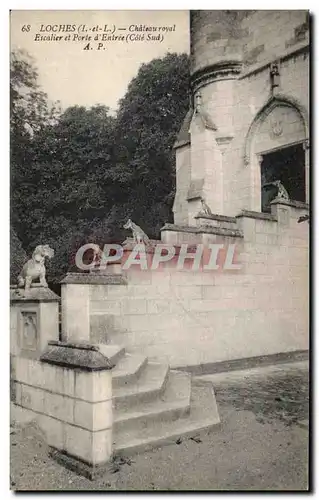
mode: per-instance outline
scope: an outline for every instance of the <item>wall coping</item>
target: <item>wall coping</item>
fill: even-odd
[[[195,216],[195,219],[204,219],[221,221],[233,223],[235,223],[237,222],[236,217],[227,216],[223,215],[216,214],[208,215],[204,213],[199,212],[197,216]]]
[[[92,284],[103,285],[126,285],[127,281],[122,275],[112,274],[97,274],[97,272],[92,273],[88,273],[82,272],[84,273],[67,273],[67,274],[60,283],[62,284],[88,284],[88,285]]]
[[[292,48],[285,50],[277,59],[280,63],[290,59],[295,56],[309,51],[309,40],[303,41],[298,43]],[[240,80],[263,71],[274,61],[274,58],[270,59],[270,58],[265,61],[257,63],[254,65],[244,70],[240,75],[238,79]]]
[[[50,364],[56,365],[71,369],[79,369],[79,370],[91,372],[107,370],[114,368],[114,365],[110,362],[109,358],[102,354],[97,346],[85,343],[71,343],[56,341],[50,341],[46,350],[40,357],[40,361]]]
[[[236,220],[238,218],[246,217],[249,218],[265,220],[276,222],[278,221],[276,217],[274,215],[262,212],[258,212],[245,210],[243,210],[236,216]]]
[[[309,204],[307,203],[294,200],[286,200],[279,198],[275,198],[274,200],[270,202],[270,205],[282,205],[289,206],[295,208],[299,208],[305,210],[309,210]]]
[[[201,227],[193,226],[181,226],[173,224],[167,224],[162,227],[160,231],[171,231],[188,233],[201,234],[212,234],[226,236],[243,238],[243,232],[238,229],[233,229],[223,228],[208,226],[199,226]]]
[[[34,302],[38,303],[59,302],[61,298],[48,288],[37,286],[31,286],[31,288],[26,290],[24,288],[20,288],[16,285],[10,285],[10,303],[19,303]]]

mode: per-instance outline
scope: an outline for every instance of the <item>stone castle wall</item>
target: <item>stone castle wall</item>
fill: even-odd
[[[191,15],[191,85],[195,103],[197,93],[201,94],[201,106],[205,113],[216,126],[213,136],[203,133],[200,141],[205,142],[207,164],[202,194],[215,213],[236,216],[242,209],[260,211],[260,167],[256,154],[297,142],[309,140],[308,122],[309,118],[309,20],[307,11],[193,11]],[[196,148],[198,136],[190,134],[188,144],[176,148],[176,161],[178,166],[176,204],[174,211],[175,223],[180,224],[187,220],[190,225],[194,216],[192,204],[183,202],[187,189],[184,185],[188,178],[192,188],[192,180],[199,177],[205,160],[203,156],[191,154],[191,165],[180,158],[185,158],[187,149],[191,151]],[[281,137],[273,137],[271,142],[255,151],[253,147],[251,156],[246,158],[247,142],[259,141],[258,127],[249,138],[250,128],[259,117],[265,121],[264,129],[268,128],[271,136],[271,128],[267,122],[267,111],[261,116],[262,109],[270,102],[271,97],[275,98],[279,107],[286,106],[286,114],[283,118],[284,128]],[[272,95],[270,81],[270,64],[278,61],[280,77],[279,86]],[[214,172],[215,182],[223,184],[222,190],[215,190],[210,181],[210,172]],[[306,189],[309,194],[309,159],[306,157]],[[191,131],[191,119],[188,124]]]
[[[173,366],[194,365],[304,349],[308,349],[308,223],[297,224],[301,210],[293,207],[278,205],[276,209],[277,220],[256,218],[256,214],[240,217],[237,222],[244,234],[244,238],[228,238],[228,242],[237,243],[243,268],[237,271],[216,271],[198,272],[170,270],[165,271],[127,271],[127,285],[65,285],[78,288],[78,294],[86,293],[89,313],[89,328],[87,335],[91,342],[113,343],[125,346],[128,350],[141,352],[156,360],[166,360]],[[187,242],[187,233],[178,233]],[[195,240],[196,236],[190,233],[188,241]]]

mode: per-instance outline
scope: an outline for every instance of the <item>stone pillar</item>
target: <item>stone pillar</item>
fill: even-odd
[[[119,272],[106,274],[103,269],[101,272],[97,271],[86,273],[68,273],[61,282],[62,310],[62,340],[70,342],[91,342],[91,337],[90,310],[91,285],[109,285],[126,284],[125,278]]]
[[[12,286],[10,289],[10,351],[11,355],[38,359],[39,355],[47,348],[48,340],[59,340],[59,302],[60,298],[48,288],[33,285],[30,289],[26,290]]]
[[[38,360],[16,357],[13,382],[15,386],[15,410],[19,409],[29,415],[31,420],[35,419],[46,437],[47,443],[50,448],[50,455],[62,465],[91,479],[103,472],[112,454],[112,379],[111,370],[113,366],[97,345],[75,344],[52,341],[48,345],[46,350]]]
[[[77,342],[81,341],[88,342],[90,341],[90,328],[89,305],[89,286],[87,286],[87,281],[90,274],[68,273],[61,283],[62,315],[62,341],[72,341]]]

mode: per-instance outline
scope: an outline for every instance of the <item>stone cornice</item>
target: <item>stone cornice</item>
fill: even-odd
[[[208,66],[195,72],[191,76],[190,83],[192,91],[193,92],[197,91],[200,88],[215,81],[224,80],[237,79],[241,73],[242,65],[241,61],[235,60],[230,61],[225,61],[219,62],[213,65]]]
[[[277,57],[278,62],[281,63],[292,58],[309,51],[309,41],[303,41],[290,48]],[[275,60],[270,58],[266,61],[261,62],[253,65],[243,70],[238,78],[243,79],[248,77],[254,74],[261,72],[267,68]]]

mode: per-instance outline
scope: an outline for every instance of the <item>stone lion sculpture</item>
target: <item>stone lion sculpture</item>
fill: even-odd
[[[29,289],[31,287],[31,283],[39,278],[40,286],[48,287],[45,276],[46,275],[45,262],[46,257],[50,259],[54,257],[54,250],[48,245],[38,245],[35,249],[32,255],[32,258],[27,261],[24,265],[21,272],[18,277],[18,287],[25,287],[25,289]]]

